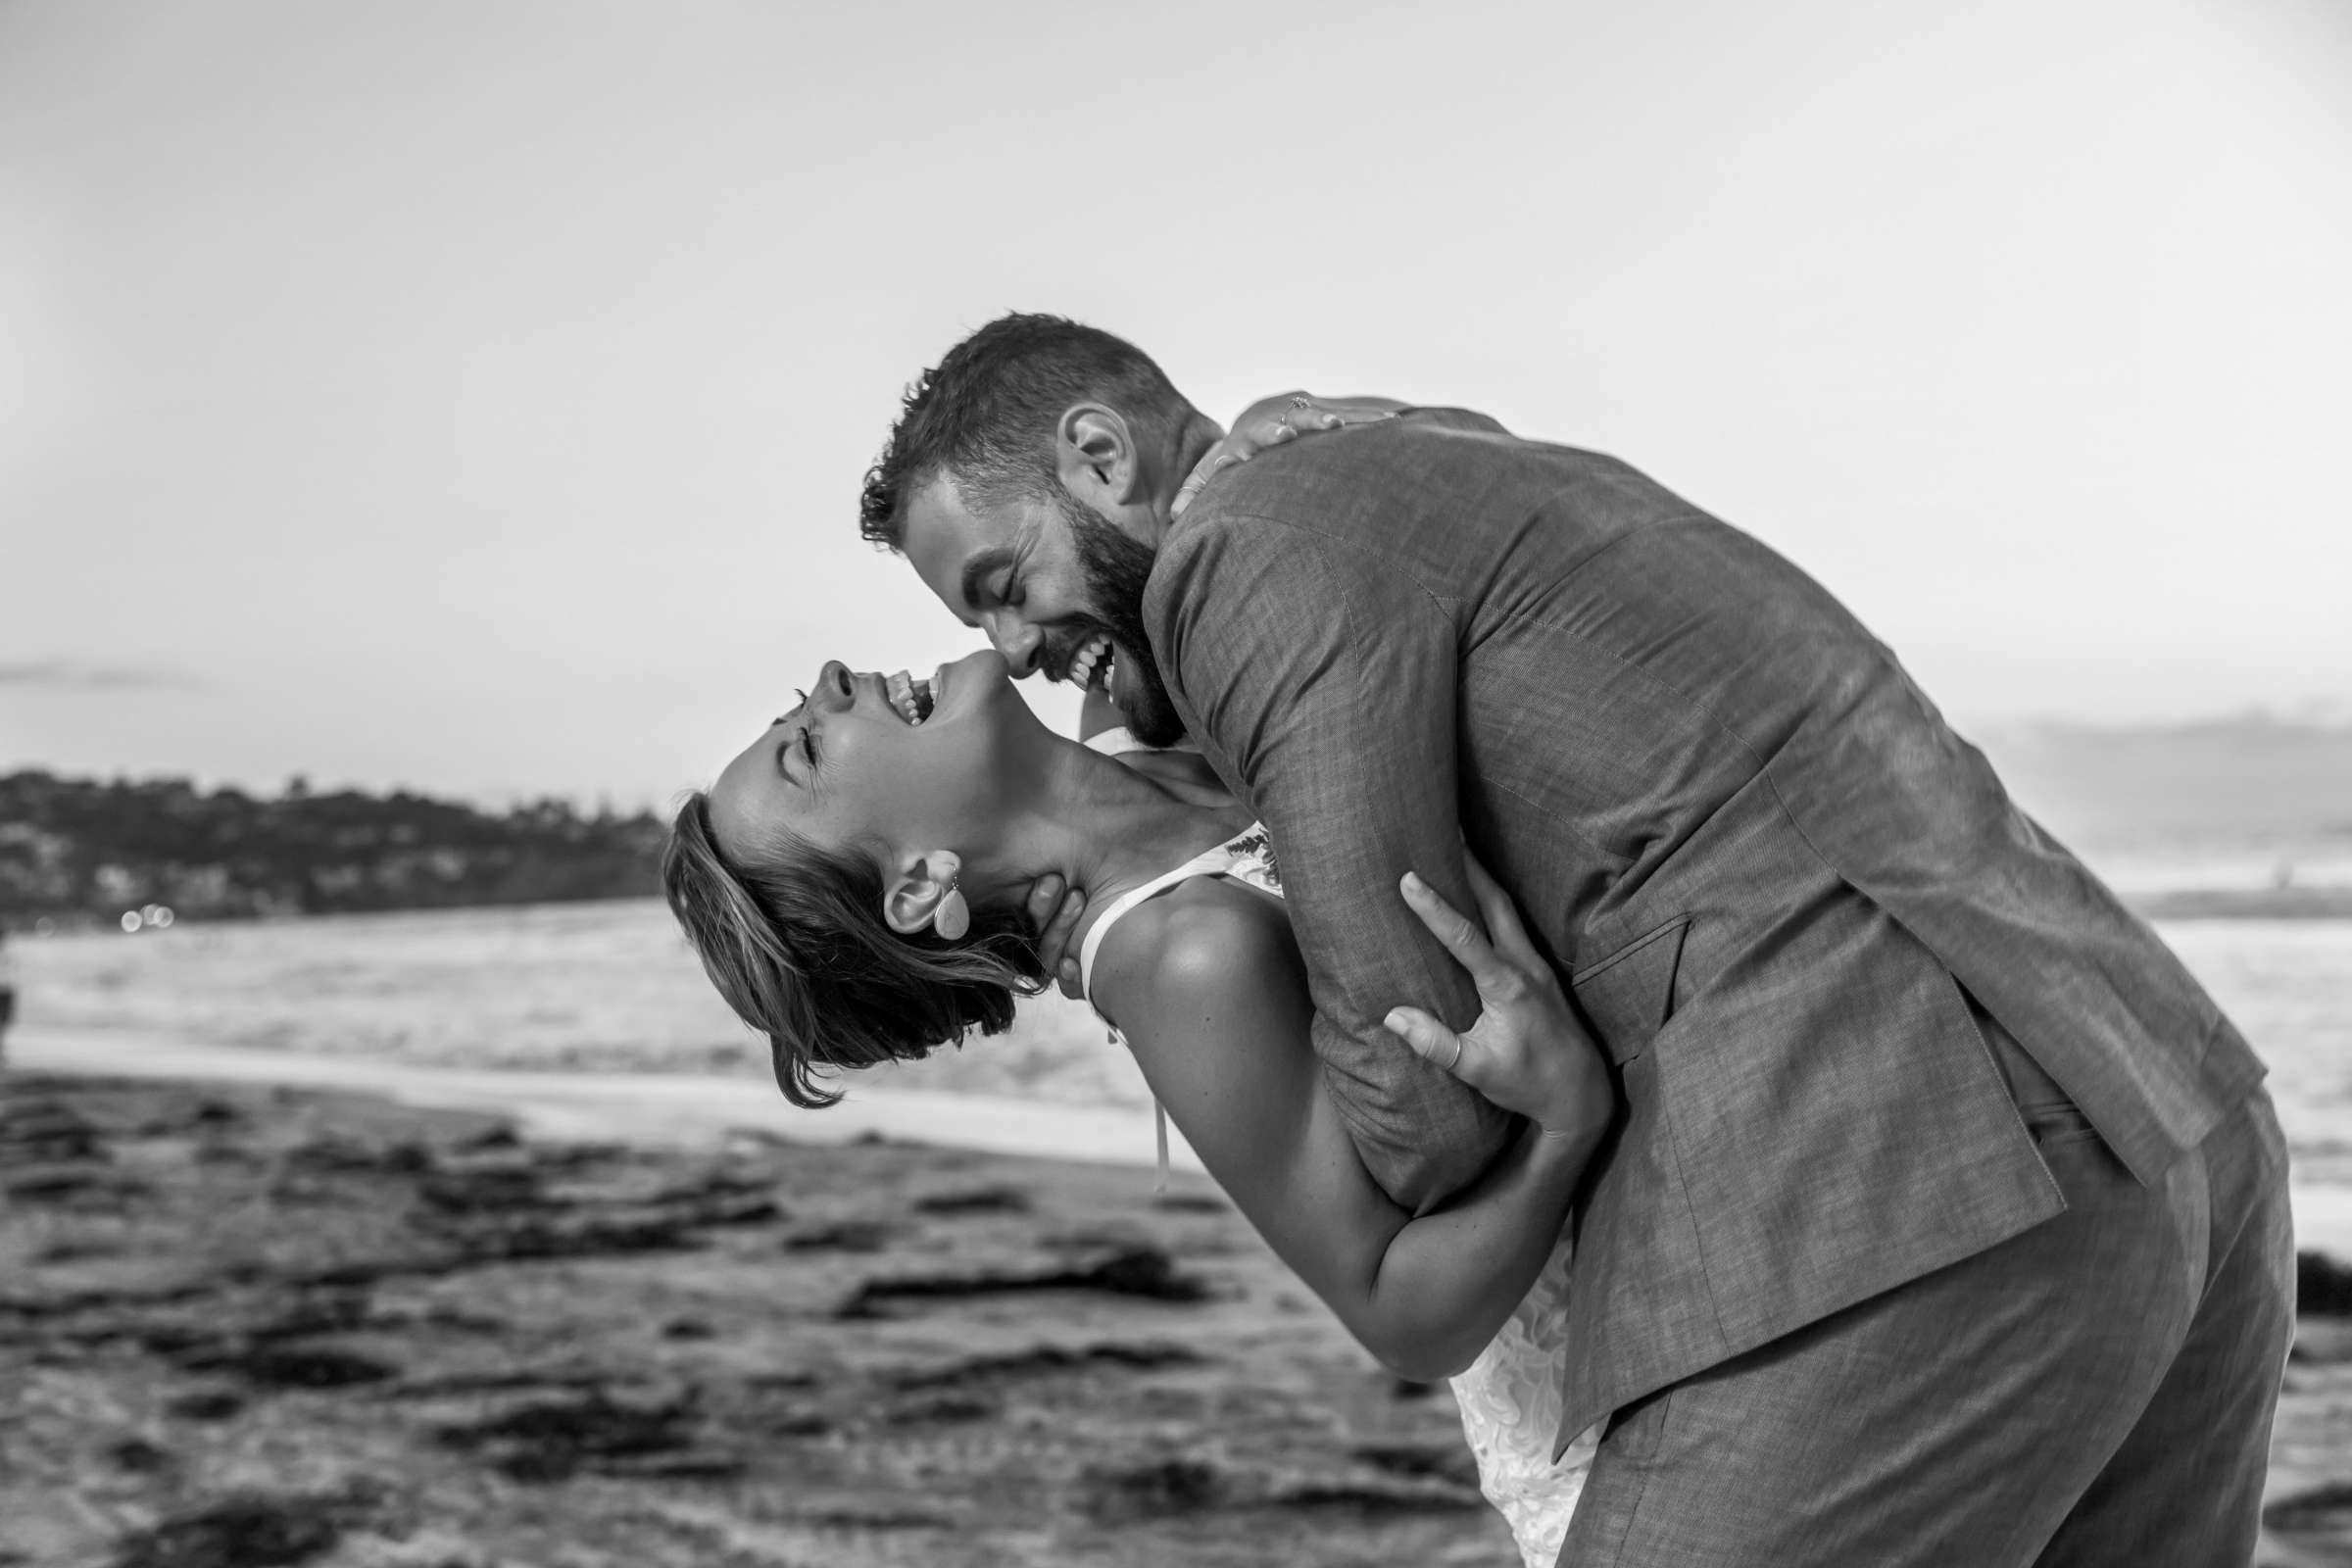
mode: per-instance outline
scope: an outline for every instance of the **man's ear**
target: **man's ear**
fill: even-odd
[[[931,928],[941,903],[954,888],[960,871],[960,859],[953,851],[932,851],[906,859],[886,882],[883,913],[887,924],[898,934],[911,936]]]
[[[1145,477],[1130,425],[1117,412],[1100,404],[1082,403],[1065,410],[1056,430],[1057,471],[1063,484],[1083,499],[1098,500],[1121,507],[1141,500]]]

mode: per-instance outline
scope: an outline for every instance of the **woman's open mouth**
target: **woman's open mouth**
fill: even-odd
[[[885,677],[885,687],[892,707],[910,727],[919,727],[935,710],[935,694],[941,682],[941,673],[936,671],[929,680],[918,679],[902,670]]]

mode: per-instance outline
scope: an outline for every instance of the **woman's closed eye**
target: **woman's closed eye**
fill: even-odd
[[[808,707],[808,695],[805,691],[796,689],[797,703],[795,709],[776,717],[771,726],[781,726],[791,723],[797,716],[803,720],[798,734],[787,738],[783,751],[778,754],[779,768],[790,778],[790,770],[782,768],[783,758],[791,753],[797,744],[808,771],[813,773],[817,760],[817,752],[811,729],[805,717]]]
[[[817,764],[818,755],[811,726],[803,720],[798,729],[788,733],[776,754],[776,766],[779,773],[789,782],[804,786],[812,783]],[[791,715],[785,715],[778,723],[790,722]]]

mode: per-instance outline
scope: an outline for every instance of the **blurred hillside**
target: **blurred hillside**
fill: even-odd
[[[2046,723],[2001,728],[1974,737],[1993,760],[2013,796],[2059,836],[2085,854],[2166,845],[2273,846],[2291,858],[2297,851],[2352,853],[2352,725],[2314,724],[2251,715],[2160,727],[2110,728]]]
[[[40,918],[110,921],[151,903],[199,919],[652,896],[663,827],[653,815],[585,814],[557,799],[495,812],[413,794],[313,793],[296,782],[274,800],[225,788],[204,793],[182,779],[104,782],[27,771],[0,777],[0,925],[23,926]],[[2112,728],[2040,723],[1992,729],[1976,735],[2017,800],[2149,913],[2352,914],[2352,726],[2248,716],[2160,727]]]
[[[1990,730],[1977,737],[2016,800],[2147,915],[2176,918],[2228,917],[2352,918],[2352,727],[2250,715],[2175,725],[2124,728],[2040,724]]]
[[[180,779],[96,781],[27,771],[0,777],[0,926],[24,926],[40,919],[112,921],[146,905],[167,906],[181,917],[221,918],[634,897],[655,893],[662,825],[650,815],[581,814],[566,802],[547,799],[499,813],[403,792],[380,797],[354,791],[313,794],[297,780],[275,800],[229,788],[205,792]]]

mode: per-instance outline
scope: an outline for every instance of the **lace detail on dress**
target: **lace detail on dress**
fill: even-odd
[[[1278,897],[1283,896],[1281,877],[1268,831],[1260,825],[1254,825],[1223,847],[1232,858],[1232,864],[1222,873],[1250,883]]]
[[[1556,1562],[1597,1446],[1598,1426],[1580,1435],[1555,1463],[1550,1454],[1562,1413],[1562,1370],[1567,1356],[1568,1290],[1572,1246],[1569,1232],[1564,1228],[1535,1284],[1506,1324],[1467,1370],[1449,1380],[1485,1494],[1508,1523],[1527,1568],[1550,1568]]]
[[[1236,836],[1129,892],[1110,906],[1097,920],[1082,942],[1079,956],[1083,990],[1092,1004],[1092,971],[1101,946],[1118,920],[1147,900],[1191,878],[1215,875],[1239,881],[1279,898],[1283,896],[1281,882],[1268,831],[1255,822]]]

